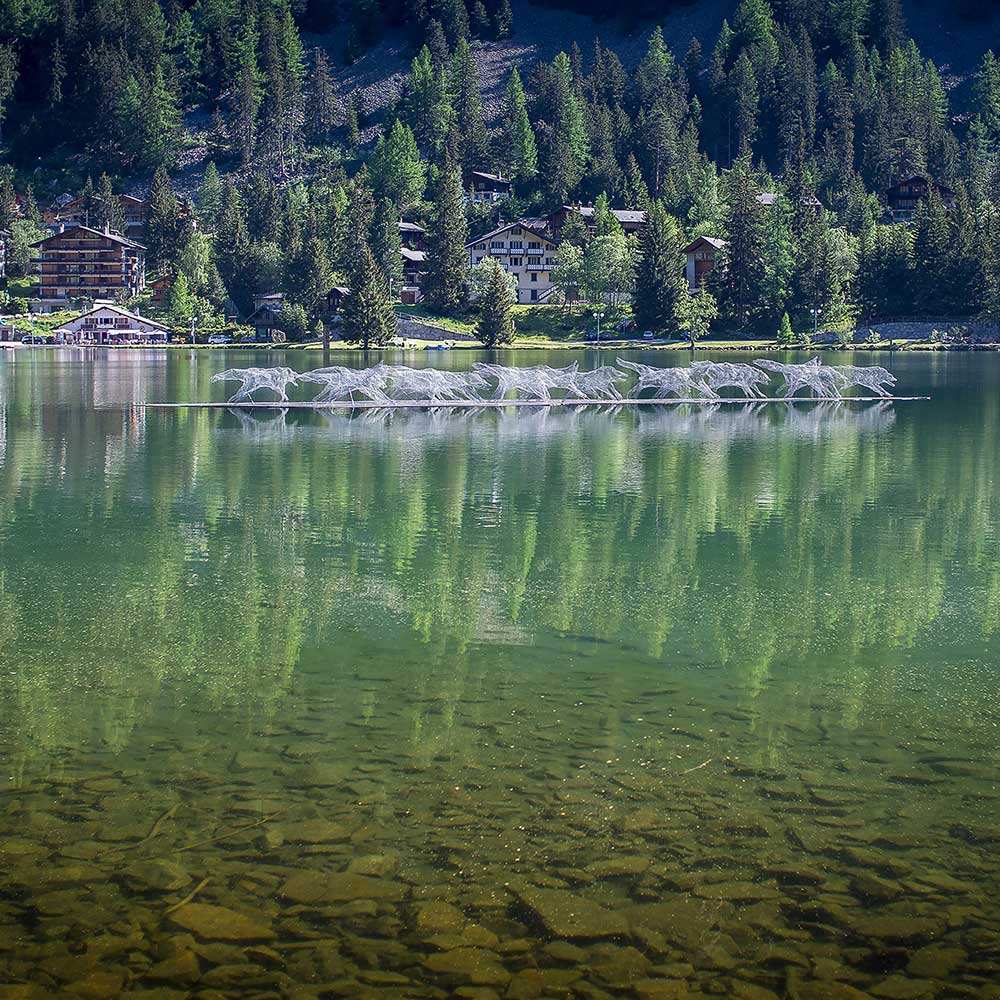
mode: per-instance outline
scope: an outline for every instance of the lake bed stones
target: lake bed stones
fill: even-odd
[[[565,890],[525,887],[513,890],[517,899],[546,930],[555,937],[574,939],[598,939],[625,935],[628,931],[628,924],[623,914],[609,909],[587,898]]]
[[[264,941],[273,939],[276,935],[269,922],[257,917],[250,917],[225,907],[199,903],[188,903],[169,915],[168,920],[205,940],[238,941]]]

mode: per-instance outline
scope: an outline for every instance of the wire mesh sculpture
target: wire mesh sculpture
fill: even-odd
[[[262,390],[276,394],[279,401],[288,402],[287,387],[307,382],[321,387],[312,402],[356,401],[359,396],[372,404],[391,406],[396,401],[413,398],[430,404],[449,403],[473,404],[501,401],[511,394],[550,403],[554,391],[561,392],[563,401],[615,401],[624,399],[618,386],[634,373],[635,381],[627,395],[632,398],[649,389],[658,399],[673,395],[710,402],[721,400],[719,389],[734,388],[753,401],[768,398],[762,390],[776,374],[783,380],[777,394],[787,399],[808,388],[816,398],[839,399],[845,389],[857,387],[887,399],[891,394],[886,387],[895,386],[896,378],[883,367],[826,366],[816,357],[797,365],[757,358],[753,364],[699,361],[685,367],[658,368],[618,358],[616,366],[604,366],[581,372],[575,362],[559,369],[544,365],[513,367],[477,362],[469,372],[379,364],[363,370],[336,365],[299,374],[288,367],[228,369],[212,376],[211,382],[238,381],[240,386],[227,403],[254,402],[254,394]]]
[[[342,366],[333,366],[304,373],[300,376],[301,381],[318,384],[324,387],[314,398],[314,402],[332,402],[338,400],[355,400],[355,393],[376,402],[391,403],[393,399],[385,391],[389,376],[380,366],[364,369],[355,369]]]
[[[700,380],[704,373],[706,362],[698,363],[689,367],[677,367],[657,368],[618,358],[616,364],[625,369],[636,373],[638,378],[631,391],[631,396],[636,396],[645,389],[654,389],[656,398],[663,398],[675,392],[683,397],[704,396],[715,396],[714,392]]]
[[[263,368],[252,367],[243,369],[230,369],[217,373],[211,377],[210,382],[240,381],[240,388],[226,401],[232,403],[253,401],[253,393],[264,390],[276,393],[280,401],[288,401],[287,391],[288,385],[296,385],[303,376],[287,367]]]
[[[600,367],[576,374],[575,387],[589,399],[621,399],[622,396],[616,384],[625,381],[627,377],[626,373],[613,366],[600,366]]]
[[[736,388],[749,398],[761,399],[766,398],[760,387],[770,383],[770,377],[751,365],[739,363],[726,363],[702,362],[692,366],[692,370],[699,364],[703,366],[698,381],[707,387],[712,396],[717,396],[720,388]]]
[[[433,402],[458,400],[471,401],[481,400],[480,390],[490,388],[490,382],[477,371],[447,371],[431,368],[416,369],[402,366],[390,366],[380,365],[376,367],[386,373],[390,382],[390,392],[393,398],[409,398],[426,399]]]
[[[810,388],[814,396],[839,398],[840,394],[837,373],[841,369],[823,365],[818,357],[814,357],[804,364],[786,364],[767,359],[756,359],[753,364],[761,369],[770,373],[780,375],[784,381],[777,393],[784,397],[790,397],[803,388]]]
[[[494,378],[497,384],[493,399],[503,399],[510,393],[524,393],[527,398],[549,400],[551,389],[562,389],[579,398],[586,398],[581,389],[577,386],[578,366],[576,362],[563,368],[553,368],[549,366],[511,367],[478,362],[473,365],[473,369],[481,375]]]
[[[841,390],[856,387],[866,389],[881,397],[888,397],[892,394],[885,386],[894,386],[897,380],[888,370],[880,366],[861,367],[851,366],[837,366],[831,370],[842,383]]]

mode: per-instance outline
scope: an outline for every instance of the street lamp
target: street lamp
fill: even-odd
[[[195,332],[196,324],[198,321],[198,316],[191,316],[191,344],[193,347],[196,343],[196,336]]]
[[[599,343],[600,339],[600,321],[606,314],[602,311],[597,311],[593,313],[593,315],[597,322],[597,329],[596,333],[597,343]]]
[[[810,309],[810,312],[813,318],[813,340],[815,340],[817,333],[817,326],[819,310],[815,307]]]

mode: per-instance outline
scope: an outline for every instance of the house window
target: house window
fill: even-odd
[[[512,267],[518,267],[522,266],[522,258],[512,258],[510,263]]]
[[[523,242],[519,240],[514,240],[516,241],[511,241],[510,246],[511,250],[519,250],[523,249]]]
[[[503,249],[506,245],[501,241],[491,241],[490,248],[493,249]]]
[[[511,230],[511,235],[516,236],[521,236],[523,231],[519,228],[515,228]]]
[[[530,249],[537,249],[541,247],[540,242],[534,241],[529,241],[528,245]]]
[[[530,276],[531,283],[532,282],[537,282],[538,278],[538,273],[536,272],[532,272]]]
[[[530,295],[531,301],[537,301],[538,296],[538,292],[536,289],[532,289]]]

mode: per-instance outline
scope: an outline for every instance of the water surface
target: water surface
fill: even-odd
[[[311,997],[697,997],[996,997],[1000,961],[1000,804],[997,761],[1000,598],[1000,364],[988,355],[885,356],[905,393],[932,395],[930,402],[607,411],[366,414],[143,409],[138,402],[223,399],[211,372],[252,362],[248,353],[18,351],[0,355],[0,973],[10,996]],[[394,362],[466,366],[475,354],[394,355]],[[266,353],[257,362],[317,367],[320,353]],[[504,360],[566,364],[568,352],[529,352]],[[686,360],[650,351],[651,364]]]

